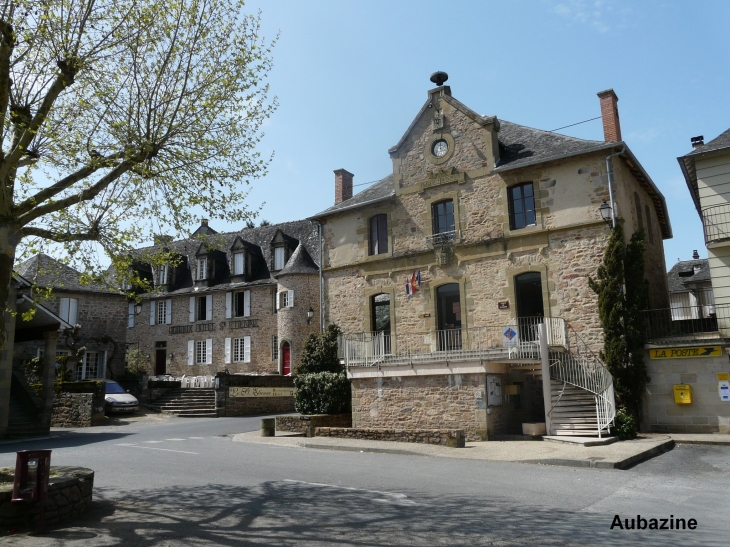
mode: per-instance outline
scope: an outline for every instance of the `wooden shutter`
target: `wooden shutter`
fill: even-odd
[[[134,327],[135,315],[135,303],[129,303],[128,306],[128,328],[130,328]]]
[[[78,322],[78,299],[73,298],[69,298],[69,320],[68,322],[72,325],[76,325]]]
[[[230,364],[231,362],[231,338],[225,338],[225,349],[224,347],[225,355],[225,364]]]
[[[155,325],[156,323],[156,319],[155,315],[156,311],[156,301],[152,300],[150,300],[150,325]]]
[[[245,336],[244,339],[244,361],[245,363],[249,363],[251,359],[251,337],[249,336]]]
[[[280,293],[276,292],[275,295],[275,304],[276,310],[279,310],[280,308]]]
[[[166,302],[166,324],[171,324],[172,308],[172,299],[168,299]]]
[[[206,320],[212,320],[213,318],[213,310],[212,299],[212,295],[206,295]]]
[[[189,340],[188,343],[188,365],[193,365],[195,361],[195,345],[194,340]]]
[[[192,296],[194,297],[190,297],[189,310],[189,322],[194,322],[195,320],[195,311],[196,311],[195,307],[196,301],[195,303],[196,297]]]
[[[212,355],[213,343],[212,345],[213,340],[211,339],[207,339],[206,342],[206,363],[204,363],[209,365],[212,364]]]
[[[225,299],[225,318],[229,320],[232,316],[232,292],[226,292]]]
[[[251,314],[251,304],[250,299],[251,291],[247,289],[244,293],[244,317],[249,317]]]
[[[60,298],[60,317],[65,321],[69,322],[69,298]]]
[[[288,296],[287,307],[293,307],[294,305],[294,291],[292,290],[288,290]]]

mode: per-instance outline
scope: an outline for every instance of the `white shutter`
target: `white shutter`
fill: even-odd
[[[65,321],[69,322],[69,298],[60,298],[60,317]]]
[[[188,344],[188,365],[193,365],[194,363],[194,356],[195,352],[194,341],[189,339]]]
[[[251,359],[251,337],[249,336],[245,336],[244,339],[244,361],[245,363],[249,363]]]
[[[225,298],[225,318],[229,320],[232,316],[232,292],[227,292]]]
[[[166,324],[171,324],[172,308],[172,299],[168,299],[166,302]]]
[[[231,362],[231,338],[225,338],[225,364],[230,364]]]
[[[206,363],[204,363],[209,365],[212,364],[212,353],[213,343],[212,345],[213,340],[211,339],[207,339],[206,342]]]
[[[196,301],[195,303],[196,298],[194,297],[190,297],[189,312],[189,321],[194,323],[195,319],[195,307]]]
[[[73,298],[69,298],[69,323],[72,325],[76,325],[78,322],[78,299]]]
[[[128,308],[128,328],[130,328],[134,327],[135,313],[135,303],[129,303]]]
[[[288,297],[287,306],[289,307],[293,307],[294,305],[294,291],[292,290],[288,290]]]
[[[103,361],[100,368],[100,371],[98,370],[99,375],[98,378],[102,379],[106,378],[107,355],[107,353],[106,349],[103,353]]]
[[[210,321],[211,320],[213,319],[212,295],[206,295],[206,320]]]
[[[278,293],[275,293],[275,302],[276,310],[279,310],[280,308],[280,293],[276,292]]]
[[[251,314],[251,304],[250,300],[251,292],[250,290],[246,290],[244,293],[244,316],[248,318]]]
[[[150,300],[150,325],[155,325],[156,323],[155,319],[156,305],[156,301],[152,300]]]

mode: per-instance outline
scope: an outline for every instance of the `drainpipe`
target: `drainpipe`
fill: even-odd
[[[322,226],[320,222],[316,220],[312,220],[318,225],[319,251],[319,315],[320,333],[324,332],[324,318],[323,295],[323,243]]]
[[[625,152],[625,147],[624,145],[620,151],[610,155],[606,159],[606,163],[608,180],[609,194],[609,198],[611,207],[612,221],[612,228],[616,228],[616,223],[615,204],[613,194],[613,186],[614,176],[611,159],[612,157],[620,155]]]

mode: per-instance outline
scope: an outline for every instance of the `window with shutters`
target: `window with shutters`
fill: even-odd
[[[234,317],[244,317],[250,315],[250,291],[242,291],[234,293],[233,298],[233,313]],[[246,305],[247,295],[248,293],[248,306]]]
[[[195,364],[206,364],[207,356],[207,340],[201,340],[195,342]]]
[[[156,316],[157,324],[165,324],[167,321],[167,316],[168,312],[167,307],[167,301],[163,300],[158,300],[156,303],[157,308],[157,312]]]
[[[204,321],[208,320],[207,313],[207,301],[206,296],[200,296],[196,298],[196,321]]]
[[[278,341],[278,335],[272,335],[271,346],[272,361],[278,361],[279,356]]]
[[[207,279],[208,275],[207,276],[208,270],[208,262],[207,257],[197,258],[197,269],[196,280],[203,280]]]
[[[370,232],[369,255],[375,255],[382,254],[388,252],[387,214],[379,214],[370,218]]]
[[[233,362],[245,362],[245,338],[234,338],[232,341],[233,348],[232,349],[233,358]]]
[[[283,291],[279,293],[279,307],[282,308],[293,307],[294,303],[293,302],[293,291],[289,290],[290,291]]]
[[[532,182],[528,182],[508,187],[507,191],[508,195],[509,211],[510,229],[514,230],[536,225],[536,219],[534,189]]]
[[[233,275],[240,275],[244,274],[245,270],[245,252],[237,252],[233,254]]]
[[[70,324],[75,326],[78,322],[78,299],[74,298],[61,298],[60,301],[59,312],[59,316]]]
[[[283,246],[278,246],[274,248],[274,265],[273,269],[277,271],[283,269],[285,264],[286,258],[286,248]]]

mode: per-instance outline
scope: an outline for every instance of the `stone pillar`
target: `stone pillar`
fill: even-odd
[[[551,391],[550,368],[549,347],[547,333],[547,327],[545,323],[540,323],[538,327],[540,347],[541,365],[543,391],[545,414],[546,433],[552,436],[551,427],[551,422],[549,412],[551,410],[552,400]]]
[[[41,423],[44,429],[50,428],[53,408],[54,394],[55,372],[56,355],[58,336],[58,331],[49,331],[44,333],[44,337],[45,345],[41,378],[42,387],[41,396]]]

